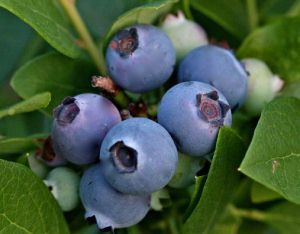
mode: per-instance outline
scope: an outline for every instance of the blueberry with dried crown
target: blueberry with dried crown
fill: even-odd
[[[162,125],[169,132],[180,151],[191,156],[204,156],[212,151],[214,147],[219,129],[223,125],[231,126],[231,112],[227,101],[220,91],[209,85],[201,82],[193,81],[180,83],[173,87],[165,93],[158,108],[158,123]]]
[[[90,93],[85,93],[72,97],[68,97],[63,100],[62,104],[57,107],[54,112],[54,119],[52,129],[52,138],[54,150],[56,154],[61,156],[71,162],[79,165],[92,163],[98,160],[98,157],[102,140],[111,127],[121,121],[121,118],[118,110],[111,101],[102,96]]]
[[[178,159],[178,155],[176,147],[169,133],[159,124],[149,119],[143,118],[130,118],[114,126],[105,137],[101,146],[100,159],[103,166],[104,174],[105,178],[114,188],[123,193],[145,195],[156,191],[164,187],[170,180],[175,172]]]
[[[234,110],[239,107],[244,103],[247,93],[247,74],[240,62],[236,59],[231,51],[212,45],[205,45],[197,48],[191,51],[182,61],[179,66],[178,75],[178,82],[193,81],[197,81],[209,84],[218,89],[226,98],[232,110]]]
[[[140,93],[141,92],[145,92],[160,87],[172,74],[176,58],[174,46],[168,37],[163,31],[156,27],[151,25],[145,25],[139,24],[122,30],[117,33],[110,42],[106,52],[106,58],[109,74],[114,81],[120,86],[128,91]]]

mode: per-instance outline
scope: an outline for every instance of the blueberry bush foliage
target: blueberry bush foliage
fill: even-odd
[[[248,116],[242,109],[233,113],[233,128],[221,127],[211,163],[206,162],[195,178],[194,183],[186,188],[179,189],[168,187],[154,195],[153,208],[140,223],[130,228],[115,230],[116,233],[141,234],[147,233],[224,234],[244,234],[248,233],[263,234],[300,234],[300,57],[300,1],[296,0],[140,0],[35,0],[0,0],[0,168],[0,233],[74,233],[78,234],[101,233],[95,224],[89,225],[84,218],[84,209],[80,203],[73,211],[63,212],[42,179],[50,169],[43,165],[33,165],[30,159],[42,150],[43,142],[50,134],[53,108],[58,105],[65,96],[70,96],[85,92],[99,93],[99,89],[91,88],[91,77],[95,75],[106,75],[106,67],[104,57],[106,47],[110,38],[120,29],[135,23],[142,23],[160,25],[166,14],[181,10],[187,18],[200,24],[206,31],[211,43],[228,46],[239,59],[250,57],[261,59],[285,82],[284,87],[276,98],[266,105],[259,117]],[[155,109],[162,95],[175,79],[174,74],[170,82],[157,90],[140,95],[128,93],[124,96],[112,99],[121,108],[127,108],[128,102],[149,104],[146,112],[136,112],[135,116],[148,115],[155,119]],[[80,176],[84,168],[78,166],[70,165]],[[38,173],[33,168],[42,166],[45,172]]]

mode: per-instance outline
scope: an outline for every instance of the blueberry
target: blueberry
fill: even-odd
[[[170,40],[166,34],[157,27],[150,25],[135,25],[133,26],[122,30],[116,34],[109,44],[106,54],[106,60],[110,76],[118,85],[127,90],[133,92],[144,92],[160,87],[171,76],[176,59],[175,50]]]
[[[52,167],[62,166],[66,164],[67,164],[67,160],[63,157],[62,156],[55,153],[53,148],[52,137],[50,136],[44,140],[42,148],[38,150],[36,154],[37,158],[47,165],[47,166]]]
[[[146,215],[149,210],[150,196],[137,196],[118,192],[107,183],[103,176],[102,165],[98,164],[90,167],[83,175],[80,184],[80,197],[86,211],[85,216],[88,219],[94,217],[100,229],[105,229],[109,228],[113,229],[117,228],[128,227],[137,223]]]
[[[227,101],[220,91],[209,85],[201,82],[193,81],[180,83],[173,87],[165,93],[158,108],[158,123],[167,129],[173,138],[180,152],[194,156],[203,156],[212,151],[214,147],[219,127],[226,125],[231,125],[231,112]]]
[[[51,170],[44,182],[48,187],[51,192],[57,201],[63,211],[70,211],[72,210],[78,205],[79,199],[78,193],[79,185],[80,178],[79,177],[72,169],[64,167],[58,167],[52,170]]]
[[[91,163],[97,161],[101,143],[104,137],[110,128],[122,120],[116,107],[107,99],[99,95],[87,93],[85,94],[81,94],[74,97],[68,97],[63,100],[62,104],[57,107],[54,112],[54,120],[52,130],[52,137],[54,150],[57,155],[60,155],[69,161],[78,165]]]
[[[202,46],[193,50],[184,58],[179,67],[178,74],[178,78],[179,82],[190,81],[200,81],[211,85],[215,87],[220,91],[221,91],[228,101],[230,105],[231,109],[235,109],[243,104],[247,94],[247,74],[243,67],[230,51],[225,49],[210,45]]]
[[[167,184],[172,177],[176,168],[178,157],[177,149],[171,137],[165,129],[154,121],[144,118],[130,118],[118,124],[111,129],[104,139],[101,148],[100,155],[100,159],[103,164],[104,174],[107,181],[115,188],[123,193],[136,194],[149,194],[162,188]]]

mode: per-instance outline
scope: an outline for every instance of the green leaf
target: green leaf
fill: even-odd
[[[6,138],[0,139],[0,155],[11,154],[18,154],[30,151],[30,150],[35,149],[39,146],[38,139],[46,136],[42,134],[43,135],[37,135],[29,136],[21,138]]]
[[[287,14],[290,16],[299,16],[300,14],[300,2],[297,0],[295,0],[294,3],[290,8]]]
[[[63,214],[52,195],[44,184],[31,170],[24,166],[16,163],[0,160],[0,189],[1,187],[0,198],[1,201],[0,206],[0,233],[50,233],[65,234],[69,233]]]
[[[205,159],[197,157],[191,157],[187,155],[185,155],[179,152],[178,157],[178,161],[176,170],[171,180],[169,181],[168,186],[172,187],[173,188],[183,188],[187,187],[195,182],[195,177],[198,171],[200,171],[205,165]]]
[[[300,219],[299,215],[300,211],[300,206],[289,202],[283,202],[274,206],[265,213],[265,222],[279,231],[283,234],[299,233],[300,227]]]
[[[258,183],[254,182],[253,183],[251,187],[251,199],[253,203],[260,203],[267,202],[283,198],[279,194],[273,191]]]
[[[150,0],[144,1],[146,0],[129,0],[125,1],[115,0],[77,0],[77,5],[79,11],[86,23],[90,31],[94,36],[99,37],[103,37],[107,33],[111,26],[118,17],[125,12],[131,9],[142,5],[146,2],[150,2]]]
[[[139,23],[144,24],[150,24],[154,22],[158,17],[165,13],[169,11],[173,4],[177,2],[179,0],[160,0],[162,1],[157,1],[149,3],[139,7],[137,7],[125,13],[118,18],[111,27],[110,31],[108,33],[105,38],[104,45],[106,45],[109,39],[119,30],[131,25]]]
[[[282,96],[289,96],[298,97],[296,98],[300,99],[300,79],[299,81],[286,84],[284,87],[284,88],[281,93]]]
[[[0,78],[0,82],[8,78],[10,73],[15,65],[17,64],[22,53],[28,42],[29,42],[33,35],[32,29],[12,14],[4,9],[0,7],[0,33],[1,37],[0,50],[1,57],[0,58],[1,69]]]
[[[300,46],[300,26],[299,28],[300,21],[300,17],[296,17],[292,18],[284,18],[273,23],[256,30],[247,37],[237,52],[238,57],[242,58],[249,57],[259,58],[267,63],[271,68],[273,72],[277,74],[283,79],[290,82],[293,81],[300,80],[300,73],[299,69],[300,63],[300,52],[299,54]]]
[[[229,209],[227,207],[226,209],[222,216],[220,221],[214,225],[213,230],[211,233],[216,234],[224,233],[229,234],[235,234],[239,233],[236,231],[238,230],[241,223],[242,223],[242,219],[239,217],[235,216],[231,214]]]
[[[253,234],[254,229],[255,230],[255,234],[280,234],[275,230],[273,229],[268,225],[264,223],[248,219],[243,219],[241,224],[238,230],[237,234]]]
[[[230,0],[230,4],[225,0],[202,0],[200,1],[191,1],[191,6],[196,10],[207,16],[209,18],[213,20],[235,36],[240,39],[244,38],[248,33],[250,29],[248,19],[248,13],[245,4],[238,0]]]
[[[51,95],[49,92],[45,92],[45,93],[38,94],[26,100],[20,102],[14,105],[3,110],[0,110],[0,119],[6,116],[9,116],[22,113],[29,112],[43,108],[47,107],[49,103],[51,100]]]
[[[184,225],[183,233],[187,234],[192,233],[199,233],[200,229],[202,234],[209,233],[213,233],[213,227],[220,219],[226,207],[232,198],[233,196],[233,192],[238,186],[241,179],[241,176],[237,169],[245,153],[245,147],[242,140],[236,134],[233,130],[223,127],[220,130],[217,142],[216,148],[211,167],[209,171],[208,178],[205,184],[200,200],[190,216]]]
[[[300,172],[299,168],[300,166],[300,117],[300,100],[295,98],[288,97],[284,98],[279,98],[269,103],[263,111],[254,134],[253,139],[249,147],[245,157],[240,167],[240,171],[267,187],[275,191],[290,201],[300,204],[300,180],[299,182]]]
[[[299,219],[300,206],[286,201],[282,201],[284,202],[277,203],[270,208],[264,211],[260,210],[242,209],[231,207],[231,210],[236,216],[254,220],[267,224],[278,231],[282,234],[293,234],[299,233],[300,227],[300,217]],[[249,233],[253,233],[254,222],[252,222],[252,229],[249,227],[242,232],[240,233]],[[257,233],[267,233],[262,230],[267,228],[260,227],[264,228]],[[273,231],[268,233],[278,233]],[[247,229],[251,231],[247,232]]]
[[[26,64],[17,71],[12,78],[11,85],[16,92],[23,98],[25,99],[42,92],[50,92],[52,99],[49,105],[46,109],[47,113],[52,114],[53,108],[59,104],[64,97],[76,95],[82,93],[91,91],[90,78],[92,75],[97,74],[94,70],[94,68],[91,64],[81,60],[73,60],[59,54],[54,53],[50,53],[37,58]]]
[[[183,217],[183,221],[185,222],[190,216],[194,210],[198,203],[201,197],[205,184],[207,179],[207,175],[203,175],[205,176],[197,176],[195,179],[195,186],[193,186],[193,191],[190,192],[193,192],[191,198],[190,202],[187,208]]]
[[[263,1],[257,1],[260,17],[263,21],[266,21],[274,19],[276,17],[280,17],[285,14],[292,12],[294,12],[294,9],[296,6],[298,2],[299,4],[298,0],[283,0],[285,1],[279,0],[265,0]]]
[[[72,34],[67,22],[59,10],[54,3],[54,1],[44,0],[39,0],[38,2],[29,0],[0,0],[0,7],[3,7],[19,17],[21,19],[28,24],[34,29],[52,46],[60,52],[65,55],[74,58],[80,56],[80,51],[79,47],[75,43],[75,39]]]

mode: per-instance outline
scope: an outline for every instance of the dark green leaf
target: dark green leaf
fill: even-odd
[[[273,229],[268,225],[264,223],[248,219],[243,219],[242,223],[239,228],[237,234],[254,234],[253,232],[255,229],[255,234],[279,234],[278,232]]]
[[[300,2],[298,0],[294,0],[294,4],[292,5],[287,13],[289,16],[299,16],[300,14]]]
[[[195,182],[195,177],[198,171],[199,171],[203,168],[205,164],[205,160],[201,158],[195,157],[191,157],[187,155],[185,155],[179,152],[178,157],[178,161],[176,170],[172,178],[168,184],[168,186],[175,188],[183,188],[187,187]],[[196,184],[198,184],[199,178],[198,176]]]
[[[300,206],[289,202],[283,202],[281,203],[276,205],[270,209],[265,213],[265,222],[279,231],[281,232],[279,233],[286,234],[299,233],[300,227],[300,219],[299,215],[300,211]]]
[[[238,38],[241,39],[247,35],[250,29],[248,19],[248,13],[245,5],[242,1],[236,0],[231,0],[230,3],[225,0],[203,0],[199,1],[193,0],[195,1],[191,1],[191,5],[195,10],[199,11],[216,22],[220,25],[225,29],[234,35]]]
[[[206,174],[205,176],[199,176],[195,178],[195,186],[193,186],[194,188],[190,203],[185,212],[183,219],[183,221],[186,221],[190,216],[194,210],[198,203],[200,199],[206,182],[207,178]]]
[[[42,92],[50,92],[52,99],[46,110],[51,115],[54,107],[58,105],[65,96],[71,96],[86,92],[91,92],[90,77],[95,74],[93,66],[86,62],[79,60],[73,60],[61,55],[53,53],[51,53],[37,58],[26,64],[17,71],[13,77],[11,83],[14,90],[23,98],[28,98]]]
[[[125,12],[135,7],[140,6],[144,4],[149,1],[141,0],[128,0],[124,1],[116,0],[77,0],[78,9],[90,30],[93,35],[97,37],[103,37],[107,33],[111,26],[118,17]]]
[[[262,20],[263,21],[267,21],[271,20],[276,17],[281,17],[281,16],[294,10],[295,5],[297,5],[298,0],[283,0],[285,1],[279,0],[265,0],[263,1],[257,1],[258,6],[259,10],[260,17]]]
[[[300,117],[300,100],[295,98],[279,98],[269,103],[263,111],[254,134],[253,139],[249,147],[245,157],[240,167],[240,169],[243,173],[267,187],[277,192],[290,201],[300,204],[300,180],[299,182],[300,172],[299,168],[300,166]]]
[[[153,2],[133,9],[125,13],[118,18],[111,27],[110,30],[106,36],[106,38],[104,44],[104,46],[113,34],[114,34],[121,29],[128,26],[139,23],[146,24],[150,24],[154,22],[159,16],[167,12],[168,12],[174,3],[175,3],[179,0],[163,0],[159,1]]]
[[[1,187],[0,198],[1,202],[0,207],[0,233],[48,233],[65,234],[69,233],[68,228],[65,222],[62,212],[48,189],[38,177],[28,168],[20,164],[0,160],[0,189]]]
[[[293,18],[285,18],[263,27],[256,30],[248,36],[239,49],[237,54],[240,58],[251,57],[258,58],[266,62],[271,67],[272,71],[279,75],[283,79],[287,81],[293,81],[300,80],[300,73],[299,69],[300,65],[300,52],[299,54],[300,46],[300,26],[299,28],[300,21],[300,17]]]
[[[276,230],[281,234],[294,234],[299,233],[300,227],[300,217],[299,219],[300,206],[286,201],[284,201],[274,205],[270,208],[264,211],[260,210],[246,209],[242,209],[231,207],[231,211],[232,211],[234,215],[268,224],[269,225]],[[260,226],[258,234],[259,232],[264,234],[271,233],[277,233],[263,225],[259,225]],[[248,225],[248,228],[243,227],[244,229],[242,233],[253,233],[253,229],[255,222],[251,222],[252,224],[252,230]]]
[[[1,55],[0,59],[1,69],[0,78],[0,82],[5,79],[7,79],[14,66],[17,64],[24,49],[32,37],[33,33],[30,27],[29,27],[15,16],[4,9],[0,7],[0,33],[1,37],[0,50],[0,55]]]
[[[10,118],[5,118],[1,119],[0,124],[0,135],[8,137],[26,137],[29,135],[40,133],[44,133],[49,134],[50,130],[51,132],[52,119],[47,116],[39,111],[33,111],[35,112],[30,112],[12,116],[8,117]]]
[[[30,136],[22,138],[6,138],[0,139],[0,155],[9,154],[18,154],[22,153],[35,149],[39,146],[39,143],[37,139],[40,138],[44,137],[44,135],[32,135],[34,136]]]
[[[251,187],[251,199],[253,203],[261,203],[275,200],[283,198],[277,193],[254,181]]]
[[[228,208],[227,207],[221,218],[220,222],[216,223],[213,229],[213,234],[219,234],[223,233],[230,234],[237,234],[237,230],[238,230],[240,225],[242,221],[242,219],[233,215],[229,212]]]
[[[18,103],[14,105],[3,110],[0,110],[0,119],[6,116],[9,116],[22,113],[29,112],[43,108],[47,107],[49,103],[51,100],[51,95],[49,92],[45,92],[45,93],[38,94],[32,97]]]
[[[53,1],[45,0],[34,1],[28,0],[0,0],[0,6],[3,7],[19,17],[21,19],[28,24],[34,29],[52,46],[60,52],[67,56],[74,58],[79,56],[80,52],[79,47],[75,43],[75,39],[72,35],[68,26],[68,23],[63,16]]]
[[[209,171],[208,178],[205,184],[200,200],[189,218],[184,225],[184,233],[199,233],[200,229],[202,234],[209,233],[213,233],[214,224],[219,221],[226,207],[232,198],[233,191],[237,188],[241,180],[241,176],[237,169],[245,153],[245,147],[242,140],[236,134],[233,130],[225,127],[220,129],[216,148],[211,167]]]

